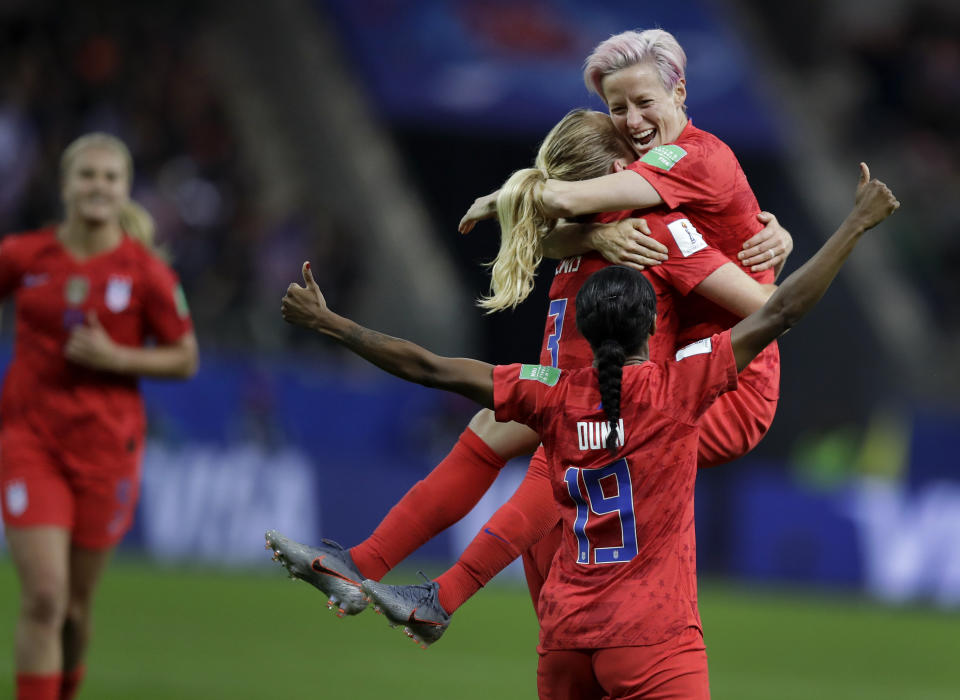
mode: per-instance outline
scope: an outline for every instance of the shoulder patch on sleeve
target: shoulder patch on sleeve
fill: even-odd
[[[692,254],[707,247],[707,245],[702,236],[688,219],[684,218],[666,224],[683,256],[688,257]]]
[[[688,345],[676,352],[676,361],[680,361],[688,357],[700,354],[709,354],[712,350],[712,343],[711,338],[705,338]]]
[[[177,312],[181,319],[188,317],[190,313],[188,303],[181,284],[178,284],[174,291],[174,299]]]
[[[672,144],[656,147],[647,152],[640,160],[649,165],[668,171],[674,167],[674,165],[687,155],[687,151],[677,145]]]
[[[555,386],[559,380],[562,371],[558,368],[548,366],[527,364],[521,365],[519,378],[521,379],[538,381],[548,386]]]

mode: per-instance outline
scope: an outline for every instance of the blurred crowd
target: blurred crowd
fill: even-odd
[[[953,123],[960,112],[960,4],[953,0],[846,0],[840,3],[818,0],[806,3],[751,3],[791,67],[809,87],[817,110],[828,115],[833,151],[868,161],[893,187],[909,215],[891,218],[890,227],[901,267],[912,279],[947,333],[960,340],[960,277],[955,273],[960,264],[960,132]]]
[[[210,72],[205,41],[212,19],[204,16],[205,4],[181,0],[129,3],[112,0],[67,3],[44,0],[4,0],[0,10],[0,233],[33,228],[59,218],[58,157],[64,146],[81,133],[99,129],[119,135],[129,144],[136,160],[134,195],[156,218],[159,235],[185,285],[203,345],[282,347],[290,334],[276,319],[277,300],[305,257],[326,262],[326,288],[333,303],[348,298],[360,279],[359,262],[350,255],[350,223],[333,220],[320,201],[279,213],[261,208],[257,178],[262,177],[238,132],[236,118],[225,105],[220,83]],[[894,188],[910,215],[893,218],[890,227],[902,268],[915,282],[948,332],[960,335],[960,278],[953,272],[960,264],[960,134],[950,123],[960,111],[960,5],[953,0],[814,0],[803,4],[751,2],[751,13],[775,40],[773,45],[830,117],[832,149],[871,163]]]
[[[75,137],[90,130],[118,134],[129,146],[136,162],[133,195],[156,219],[159,244],[168,251],[184,285],[204,347],[213,345],[279,347],[289,335],[278,315],[279,299],[305,257],[337,258],[342,231],[327,221],[323,211],[285,212],[279,219],[266,217],[256,195],[256,175],[208,66],[204,38],[208,21],[200,4],[183,1],[128,3],[106,0],[77,3],[11,0],[0,7],[0,183],[0,233],[27,230],[56,221],[60,216],[58,164],[61,151]],[[343,274],[331,281],[333,295],[350,282],[349,265],[332,266]]]

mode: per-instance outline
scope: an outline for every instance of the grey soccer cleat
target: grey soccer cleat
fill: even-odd
[[[292,578],[298,578],[313,585],[328,596],[327,605],[329,609],[336,609],[338,617],[358,614],[366,608],[367,602],[360,588],[363,577],[354,563],[348,551],[335,542],[324,538],[318,547],[310,547],[291,540],[275,530],[265,532],[266,548],[273,551],[273,559],[285,567]]]
[[[387,585],[369,579],[362,582],[361,589],[373,604],[376,612],[384,614],[393,626],[402,625],[407,636],[412,638],[424,649],[441,637],[449,625],[451,616],[440,605],[438,597],[439,586],[435,581],[422,584],[399,586]]]

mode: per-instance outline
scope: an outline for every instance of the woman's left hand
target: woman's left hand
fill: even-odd
[[[68,360],[92,369],[118,372],[122,371],[120,347],[112,340],[101,325],[95,312],[91,310],[87,313],[86,324],[79,324],[73,328],[64,349],[64,355]]]
[[[742,250],[738,255],[741,264],[754,272],[758,272],[773,268],[779,274],[793,248],[793,239],[787,230],[781,226],[773,214],[768,212],[761,212],[757,217],[760,222],[765,224],[765,228],[745,242]]]

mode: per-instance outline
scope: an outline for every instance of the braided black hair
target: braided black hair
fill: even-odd
[[[650,334],[656,317],[656,297],[651,283],[638,271],[618,266],[605,268],[593,274],[579,291],[576,300],[576,318],[578,330],[591,345],[596,361],[602,405],[610,426],[605,445],[612,455],[616,453],[617,428],[621,413],[622,369],[627,355],[637,352]]]

